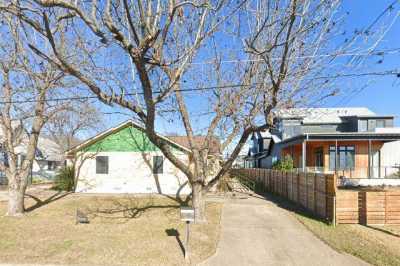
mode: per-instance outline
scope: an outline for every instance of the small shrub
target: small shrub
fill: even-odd
[[[53,189],[61,191],[72,191],[74,188],[74,167],[70,166],[67,166],[60,169],[55,177]]]
[[[289,171],[294,169],[294,165],[293,160],[291,157],[292,156],[287,155],[281,160],[276,161],[273,165],[272,168],[275,170],[282,170]]]

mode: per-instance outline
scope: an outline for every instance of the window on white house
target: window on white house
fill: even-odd
[[[163,163],[164,159],[163,156],[153,156],[153,174],[163,174]]]
[[[56,162],[54,161],[47,161],[47,169],[50,170],[55,170],[56,168]]]
[[[108,174],[109,167],[109,163],[108,156],[96,156],[96,174]]]

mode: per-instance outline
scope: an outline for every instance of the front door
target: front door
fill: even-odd
[[[323,161],[323,150],[320,146],[320,148],[315,149],[315,168],[316,168],[315,170],[319,171],[323,171],[324,164]]]
[[[378,150],[374,150],[372,151],[371,162],[371,177],[373,178],[377,178],[381,177],[380,170],[380,151]]]

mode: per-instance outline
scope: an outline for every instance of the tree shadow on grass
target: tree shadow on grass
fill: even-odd
[[[178,204],[171,203],[165,204],[160,204],[159,202],[155,202],[154,198],[147,198],[131,196],[130,197],[120,198],[112,198],[105,201],[99,202],[94,206],[88,206],[83,210],[82,208],[81,210],[92,219],[96,218],[117,219],[124,219],[127,221],[131,219],[136,219],[141,217],[145,213],[153,209],[161,210],[163,209],[166,211],[162,214],[167,216],[170,212],[175,214],[177,209],[181,206]]]
[[[400,234],[394,233],[389,230],[388,230],[381,228],[380,228],[376,226],[365,225],[367,228],[378,231],[383,233],[388,234],[395,237],[400,238]]]
[[[36,209],[51,203],[65,197],[66,196],[72,193],[73,192],[66,192],[58,191],[49,197],[44,199],[41,199],[37,196],[35,196],[31,194],[26,193],[25,196],[30,198],[34,200],[35,202],[35,204],[25,209],[25,212],[30,212]]]

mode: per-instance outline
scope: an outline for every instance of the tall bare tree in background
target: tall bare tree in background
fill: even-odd
[[[176,167],[186,175],[192,188],[192,199],[197,221],[205,220],[203,194],[227,172],[249,136],[252,132],[272,128],[274,113],[280,109],[317,101],[334,94],[336,89],[325,74],[343,70],[343,66],[350,66],[351,62],[335,62],[339,55],[350,50],[354,52],[359,50],[358,38],[368,38],[363,32],[338,47],[332,41],[338,38],[336,11],[340,1],[333,0],[313,1],[284,0],[280,1],[160,1],[131,0],[111,1],[28,0],[23,2],[15,1],[3,1],[0,10],[16,16],[32,32],[39,34],[53,50],[51,54],[44,52],[43,47],[33,44],[29,45],[36,54],[83,84],[104,103],[128,110],[143,123],[148,137]],[[175,157],[170,148],[156,133],[156,122],[164,116],[177,116],[189,140],[193,164],[188,164]],[[207,178],[207,160],[212,139],[216,135],[221,136],[223,149],[234,143],[231,155],[211,178]],[[206,141],[201,145],[195,144],[194,137],[199,134],[206,134]],[[72,40],[78,40],[77,46],[64,45]],[[198,115],[202,115],[199,125],[195,122]],[[228,65],[223,61],[227,56],[231,59]],[[189,88],[194,95],[185,95]],[[64,24],[64,30],[59,29]]]
[[[21,26],[15,18],[3,13],[0,17],[0,31],[2,35],[0,42],[0,66],[1,102],[0,106],[1,138],[2,150],[6,155],[0,164],[0,169],[5,175],[8,181],[9,198],[7,216],[20,216],[24,211],[24,196],[27,187],[33,161],[35,158],[39,135],[46,121],[56,112],[61,109],[63,105],[47,103],[48,97],[53,94],[56,89],[63,85],[65,74],[44,60],[37,60],[25,45],[24,37],[21,33]]]
[[[103,122],[102,115],[99,109],[86,100],[82,101],[71,101],[67,102],[63,110],[53,115],[45,125],[44,131],[59,147],[62,152],[65,152],[81,142],[80,138],[82,133],[89,134],[91,131],[93,135],[103,128]]]

